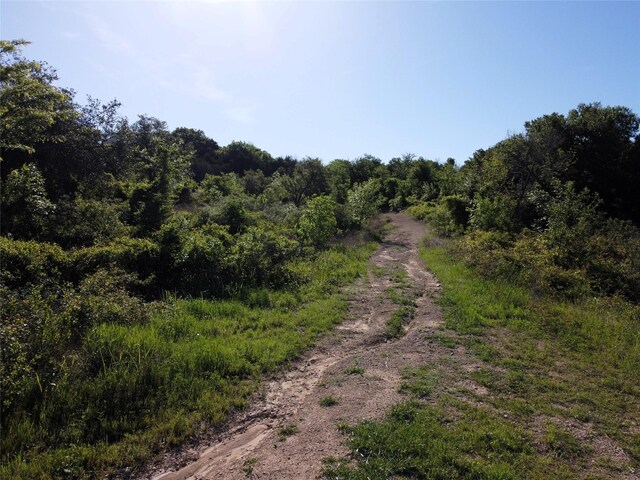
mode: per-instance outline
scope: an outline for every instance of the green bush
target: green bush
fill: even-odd
[[[60,202],[56,212],[55,239],[62,245],[67,247],[74,246],[88,246],[98,243],[107,243],[118,237],[128,236],[130,228],[124,225],[121,219],[126,213],[126,204],[93,199],[86,199],[80,196],[72,201]]]
[[[157,269],[160,251],[158,244],[148,239],[141,239],[125,237],[115,239],[105,246],[95,246],[70,250],[70,259],[74,281],[78,281],[102,268],[117,268],[136,275],[142,280],[151,281],[154,273]]]
[[[477,197],[472,203],[469,210],[469,226],[473,229],[478,230],[501,231],[509,232],[514,231],[515,227],[514,223],[516,218],[515,211],[515,204],[513,198],[506,195],[502,195],[489,198],[481,197]]]
[[[310,244],[319,247],[326,245],[327,241],[333,237],[337,232],[336,206],[335,201],[328,196],[316,196],[307,202],[302,211],[296,229],[298,236],[303,243]]]
[[[433,210],[434,204],[430,202],[419,202],[407,208],[406,212],[416,220],[425,221],[428,217],[429,213]]]
[[[5,237],[0,237],[0,281],[4,286],[12,288],[19,288],[32,284],[39,284],[45,282],[55,282],[62,278],[68,271],[70,264],[69,255],[57,245],[33,241],[24,241],[12,240]]]
[[[467,206],[467,202],[464,197],[456,195],[442,197],[428,215],[428,219],[430,223],[440,235],[451,237],[457,236],[462,234],[468,222],[468,215],[466,211]]]
[[[297,242],[283,235],[267,231],[258,227],[251,227],[246,233],[239,236],[231,251],[230,259],[232,267],[233,275],[229,280],[233,282],[233,288],[240,289],[255,286],[267,286],[274,287],[286,285],[292,276],[286,266],[286,262],[293,258],[298,248]]]
[[[173,261],[174,272],[172,276],[180,280],[170,285],[175,289],[178,284],[181,291],[193,295],[199,295],[211,297],[219,297],[223,294],[224,284],[228,282],[229,268],[228,254],[230,249],[231,239],[226,227],[214,224],[184,233],[180,239],[179,248]]]

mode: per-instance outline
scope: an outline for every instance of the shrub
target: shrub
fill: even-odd
[[[74,276],[74,280],[78,281],[88,275],[96,272],[101,268],[117,268],[130,273],[135,273],[140,279],[151,281],[153,274],[156,270],[160,252],[158,244],[148,239],[141,239],[125,237],[115,239],[107,245],[75,249],[70,252],[70,259]]]
[[[372,178],[363,183],[354,185],[352,189],[348,192],[347,204],[351,215],[356,225],[363,226],[371,217],[377,213],[380,206],[384,201],[380,195],[380,186],[378,181]]]
[[[467,202],[464,197],[456,195],[442,197],[439,201],[427,214],[427,218],[438,234],[449,237],[457,236],[462,234],[468,222],[467,206]]]
[[[55,239],[64,246],[87,246],[97,243],[106,243],[118,237],[128,236],[129,228],[122,223],[121,218],[126,212],[126,205],[103,200],[87,199],[78,196],[74,201],[60,202],[56,213]]]
[[[69,267],[69,258],[65,251],[56,245],[33,241],[24,241],[12,240],[5,237],[0,237],[0,257],[1,261],[0,272],[0,280],[3,285],[12,288],[20,288],[30,284],[39,284],[46,281],[55,282],[64,276]]]
[[[337,232],[336,205],[334,201],[328,196],[316,196],[308,202],[303,209],[297,224],[297,233],[300,239],[304,243],[309,244],[319,247],[326,245],[327,241],[333,237]]]
[[[514,222],[516,217],[515,212],[515,205],[513,199],[509,196],[503,195],[490,198],[478,197],[472,202],[469,212],[469,225],[472,229],[479,230],[502,231],[515,231],[515,227]]]
[[[229,280],[234,282],[234,288],[239,288],[255,286],[281,286],[288,283],[290,275],[285,267],[285,262],[293,257],[298,247],[297,242],[279,234],[268,232],[262,228],[252,227],[244,234],[239,236],[231,251],[230,257],[232,266],[233,275]]]

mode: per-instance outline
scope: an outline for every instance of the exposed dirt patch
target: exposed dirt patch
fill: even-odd
[[[366,419],[380,418],[394,405],[407,398],[399,392],[401,373],[405,367],[439,363],[438,359],[451,355],[452,351],[431,338],[434,331],[441,329],[443,322],[441,311],[434,303],[440,287],[436,278],[424,269],[418,255],[418,245],[425,232],[425,226],[403,215],[389,214],[388,218],[394,227],[370,261],[369,275],[358,286],[351,297],[348,319],[332,334],[286,371],[267,383],[263,394],[241,417],[234,420],[225,432],[204,445],[168,455],[155,471],[143,477],[159,480],[196,479],[244,479],[248,477],[264,479],[308,479],[317,477],[321,469],[323,457],[347,455],[338,426],[345,423],[353,424]],[[416,310],[401,339],[390,339],[386,333],[386,322],[399,307],[389,294],[390,288],[399,291]],[[297,432],[286,437],[281,434],[285,425],[295,426]],[[337,401],[334,406],[321,406],[321,400],[328,398]]]

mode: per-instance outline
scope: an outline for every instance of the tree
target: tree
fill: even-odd
[[[344,203],[347,198],[347,192],[351,186],[350,175],[350,161],[337,159],[327,165],[326,168],[327,176],[332,198],[338,203]]]
[[[27,60],[20,55],[21,48],[30,43],[22,40],[0,41],[0,157],[7,150],[19,150],[29,153],[33,153],[37,144],[46,140],[62,141],[64,139],[48,130],[55,122],[72,118],[77,115],[72,106],[71,92],[57,88],[52,84],[57,78],[55,71],[47,67],[46,63]]]
[[[2,193],[2,234],[10,234],[21,239],[37,239],[45,233],[48,227],[50,217],[55,210],[55,206],[47,196],[43,176],[36,166],[32,164],[26,164],[20,168],[11,171],[4,185]]]
[[[294,202],[296,206],[300,206],[306,198],[309,198],[315,195],[320,195],[328,192],[328,188],[327,175],[320,159],[307,157],[302,161],[297,163],[291,177],[286,177],[285,184],[290,200]]]
[[[249,143],[234,141],[220,150],[220,165],[221,171],[216,173],[234,172],[242,175],[245,171],[258,169],[264,171],[274,161],[269,153],[260,149]]]
[[[638,146],[640,118],[628,108],[620,106],[604,107],[598,103],[580,105],[567,115],[567,127],[571,136],[575,158],[571,180],[575,180],[577,189],[587,188],[599,195],[603,202],[603,207],[610,215],[630,219],[640,224],[640,196],[638,186],[640,179],[640,151]]]
[[[207,137],[202,130],[181,127],[174,130],[171,135],[175,138],[183,142],[185,146],[193,149],[194,153],[194,157],[191,165],[191,169],[194,175],[194,179],[199,182],[203,179],[206,174],[214,174],[220,172],[220,159],[218,153],[220,149],[219,145],[213,140]]]
[[[130,197],[130,205],[135,220],[143,233],[149,233],[157,230],[169,215],[173,204],[177,199],[178,194],[189,177],[188,166],[191,159],[191,151],[185,152],[181,143],[167,143],[159,137],[152,140],[148,149],[143,149],[138,152],[141,164],[145,165],[145,178],[137,183]]]
[[[374,177],[379,166],[382,166],[382,161],[378,158],[368,154],[366,154],[358,158],[352,163],[351,178],[351,184],[366,182],[369,179]]]

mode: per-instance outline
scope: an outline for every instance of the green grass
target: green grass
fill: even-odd
[[[400,386],[400,391],[418,398],[425,398],[430,396],[433,391],[438,378],[438,376],[434,369],[427,366],[417,367],[407,367],[403,369],[402,374],[403,381]]]
[[[534,465],[532,454],[531,438],[524,430],[494,414],[490,410],[459,403],[452,407],[450,398],[449,405],[439,404],[434,406],[410,402],[396,406],[382,422],[365,422],[355,427],[347,443],[354,453],[355,467],[336,461],[326,464],[323,471],[325,478],[338,479],[363,479],[413,478],[446,479],[466,478],[481,479],[518,479]]]
[[[386,323],[385,330],[387,337],[392,338],[398,338],[404,335],[404,327],[413,318],[415,307],[403,306],[395,310],[387,321]]]
[[[420,254],[428,269],[436,274],[444,287],[440,301],[445,313],[445,324],[454,334],[438,334],[438,340],[445,346],[464,345],[482,366],[472,372],[438,373],[426,366],[404,370],[401,390],[417,399],[395,407],[382,422],[366,422],[349,429],[348,444],[352,452],[350,461],[335,459],[324,467],[325,478],[335,479],[427,478],[432,479],[573,479],[584,478],[615,479],[640,467],[640,436],[637,432],[637,419],[640,415],[640,307],[616,298],[592,298],[576,303],[545,297],[541,298],[517,284],[483,279],[466,267],[439,241],[434,248],[421,248]],[[603,439],[609,438],[624,450],[631,463],[621,463],[606,457],[606,448],[601,453],[589,442],[590,434],[576,435],[576,431],[591,432]],[[480,384],[489,393],[479,396],[471,391],[458,389],[452,384],[463,379]],[[430,403],[417,400],[424,395]]]
[[[365,273],[367,260],[375,247],[373,243],[357,247],[332,249],[293,266],[308,281],[296,288],[283,291],[265,290],[246,292],[240,300],[219,301],[172,299],[145,324],[131,326],[111,324],[97,325],[88,332],[78,350],[66,358],[64,372],[46,398],[38,399],[35,410],[11,419],[2,434],[2,463],[0,477],[8,479],[90,478],[112,474],[124,466],[135,469],[167,448],[178,444],[204,428],[222,423],[233,410],[244,407],[259,384],[261,375],[277,369],[292,360],[343,319],[348,304],[338,289]]]

